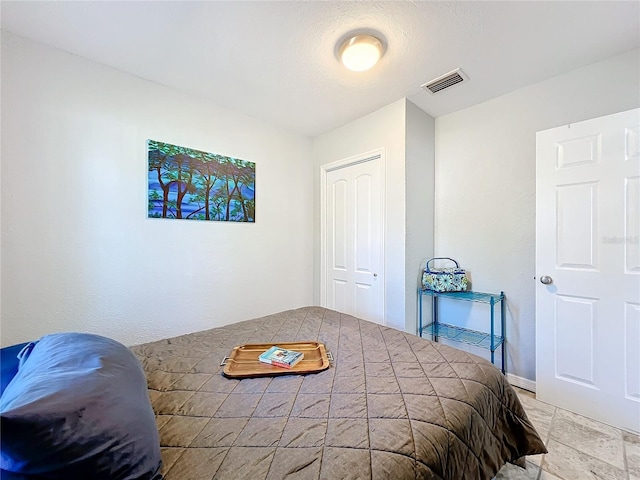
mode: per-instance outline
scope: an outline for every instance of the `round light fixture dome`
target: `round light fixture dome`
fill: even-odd
[[[370,35],[356,35],[346,40],[341,47],[339,52],[339,56],[343,64],[349,69],[353,71],[359,72],[367,70],[373,67],[378,61],[382,55],[382,42],[377,38]]]

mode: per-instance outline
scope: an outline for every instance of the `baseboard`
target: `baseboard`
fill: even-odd
[[[507,379],[511,385],[527,390],[536,393],[536,382],[528,379],[511,374],[507,373],[506,376]]]

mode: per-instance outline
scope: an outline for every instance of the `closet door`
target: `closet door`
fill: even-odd
[[[326,307],[379,323],[384,324],[382,264],[383,266],[382,227],[381,157],[379,155],[332,169],[325,170],[323,217],[324,221],[323,235],[324,239],[323,260],[325,274],[323,293],[324,303]]]

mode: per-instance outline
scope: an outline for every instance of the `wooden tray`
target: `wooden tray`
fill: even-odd
[[[224,358],[221,364],[224,368],[222,374],[230,378],[246,378],[270,376],[313,373],[328,369],[332,358],[331,353],[326,351],[324,344],[319,342],[285,342],[274,344],[279,347],[304,353],[304,358],[291,369],[275,366],[258,361],[259,356],[274,345],[273,343],[253,344],[246,344],[234,347],[230,355]]]

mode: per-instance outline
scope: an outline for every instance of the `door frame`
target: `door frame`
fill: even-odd
[[[327,234],[326,223],[327,219],[326,204],[326,196],[327,176],[328,172],[375,160],[379,160],[380,189],[380,259],[380,267],[382,280],[381,291],[381,300],[383,325],[386,324],[386,243],[385,239],[386,225],[386,197],[385,178],[386,168],[385,149],[383,147],[328,163],[320,166],[320,291],[320,306],[327,307],[327,291],[326,287],[327,275]]]

